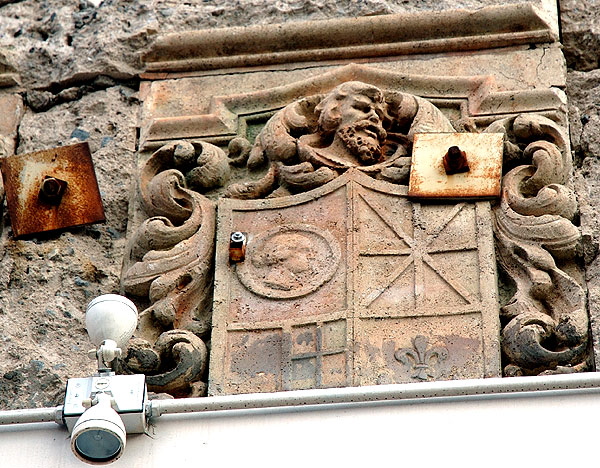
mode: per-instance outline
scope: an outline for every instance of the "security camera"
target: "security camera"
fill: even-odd
[[[126,444],[126,434],[145,432],[147,427],[146,415],[147,393],[144,375],[98,375],[88,378],[74,378],[68,380],[63,412],[63,421],[71,433],[71,448],[76,457],[87,463],[99,465],[113,462],[121,456]]]

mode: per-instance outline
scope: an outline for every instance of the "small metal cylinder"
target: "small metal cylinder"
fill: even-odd
[[[229,252],[229,258],[231,263],[236,263],[244,261],[245,257],[246,245],[247,239],[246,234],[242,232],[237,231],[232,233],[230,237]]]

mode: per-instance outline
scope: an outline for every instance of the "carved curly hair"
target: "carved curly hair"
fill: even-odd
[[[355,81],[349,81],[339,85],[328,94],[315,108],[315,114],[317,115],[319,128],[324,134],[329,134],[335,131],[339,126],[341,119],[341,114],[339,110],[340,104],[348,95],[355,94],[366,96],[384,109],[385,105],[385,99],[381,90],[375,86],[361,82]]]

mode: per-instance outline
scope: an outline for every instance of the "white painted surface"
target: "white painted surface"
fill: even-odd
[[[376,466],[389,467],[416,466],[505,467],[572,466],[593,461],[597,436],[595,428],[600,409],[600,387],[577,390],[445,398],[330,405],[163,415],[158,418],[151,437],[143,435],[129,436],[123,458],[108,466],[153,468],[210,466],[227,467],[307,467]],[[51,423],[0,426],[0,466],[10,468],[35,467],[89,467],[76,459],[70,451],[68,430]]]

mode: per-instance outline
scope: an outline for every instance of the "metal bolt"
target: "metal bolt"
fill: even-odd
[[[465,152],[460,150],[459,146],[452,146],[444,156],[443,161],[444,168],[447,175],[450,175],[467,172],[470,170],[467,158]]]
[[[246,245],[247,239],[245,234],[241,232],[237,231],[232,233],[230,237],[229,252],[229,256],[230,262],[235,263],[244,261],[245,257]]]
[[[68,184],[66,181],[49,176],[45,176],[40,187],[39,198],[47,203],[51,204],[56,205],[60,204],[62,198],[66,190]]]

